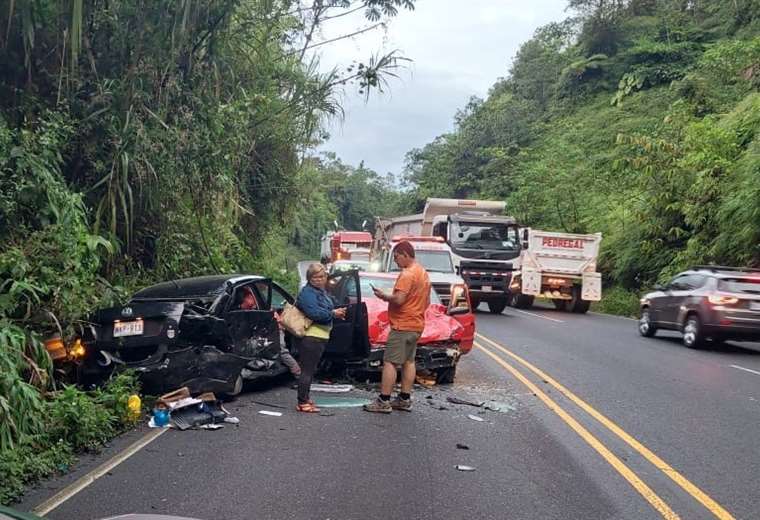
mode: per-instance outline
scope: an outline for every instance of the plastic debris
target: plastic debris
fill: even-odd
[[[484,404],[484,402],[476,402],[463,399],[455,397],[448,396],[447,401],[453,404],[469,405],[475,407],[482,407]]]
[[[465,445],[466,444],[457,443],[456,446],[457,449],[465,450],[469,450],[470,449],[469,446]]]
[[[149,426],[154,427],[168,427],[170,420],[170,413],[168,409],[162,408],[154,408],[152,416],[149,422]]]
[[[488,410],[499,412],[508,412],[516,410],[515,406],[509,403],[496,401],[487,401],[483,407]]]
[[[354,386],[349,384],[311,384],[311,391],[317,392],[340,393],[351,392],[354,388]]]
[[[481,417],[470,414],[466,416],[472,420],[479,422],[483,422],[485,420]]]
[[[476,470],[476,468],[471,466],[463,465],[456,465],[455,468],[459,471],[468,472],[472,472]]]
[[[314,400],[316,406],[323,408],[347,408],[360,407],[371,402],[369,399],[357,398],[345,398],[323,397],[316,397]]]
[[[236,417],[225,417],[224,420],[225,423],[234,424],[239,424],[240,422],[240,420]]]
[[[276,416],[278,417],[283,415],[282,412],[279,412],[267,410],[261,410],[257,413],[264,415],[272,416]]]
[[[127,401],[128,418],[133,421],[137,421],[140,417],[141,413],[141,407],[142,403],[140,398],[138,394],[130,395]]]
[[[224,428],[224,425],[211,423],[212,424],[205,424],[198,426],[202,429],[209,430],[216,430]]]

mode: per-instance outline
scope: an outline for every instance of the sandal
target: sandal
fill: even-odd
[[[319,413],[321,410],[316,406],[312,403],[307,402],[305,403],[299,403],[296,408],[297,411],[307,413]]]

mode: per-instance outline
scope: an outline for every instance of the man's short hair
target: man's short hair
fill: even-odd
[[[403,240],[396,245],[394,249],[394,253],[405,254],[411,258],[415,258],[415,251],[413,245],[409,241]]]

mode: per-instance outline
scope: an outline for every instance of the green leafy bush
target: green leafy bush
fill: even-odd
[[[597,312],[634,318],[638,316],[639,310],[639,295],[629,290],[617,286],[603,290],[603,299],[599,302],[592,303],[592,310]]]

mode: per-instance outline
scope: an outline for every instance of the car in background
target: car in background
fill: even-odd
[[[683,332],[683,344],[690,348],[700,348],[708,338],[716,341],[733,340],[760,341],[760,269],[716,266],[698,266],[675,276],[666,286],[656,285],[653,291],[641,298],[638,328],[641,335],[647,337],[654,336],[658,329],[667,329]]]
[[[287,370],[279,360],[281,338],[276,315],[292,297],[281,287],[267,278],[254,275],[215,275],[169,281],[145,288],[135,293],[125,305],[97,310],[90,318],[90,324],[80,340],[85,350],[77,371],[79,380],[86,385],[99,383],[108,378],[114,370],[130,368],[137,372],[146,391],[159,393],[187,386],[193,394],[208,391],[234,395],[241,392],[243,381],[278,375]]]
[[[370,284],[380,289],[391,290],[398,275],[389,273],[371,273],[353,271],[331,275],[328,285],[328,291],[338,305],[345,305],[349,309],[346,322],[334,321],[334,329],[325,351],[325,357],[328,361],[339,356],[349,370],[376,371],[381,370],[384,351],[390,329],[388,317],[388,303],[375,297]],[[475,318],[465,286],[461,285],[449,305],[445,305],[431,287],[430,304],[425,314],[425,328],[418,342],[416,361],[418,370],[429,370],[435,373],[437,382],[441,384],[453,382],[460,357],[471,350],[474,338]]]
[[[331,274],[355,270],[360,271],[372,271],[370,260],[338,260],[329,264],[329,273]]]

